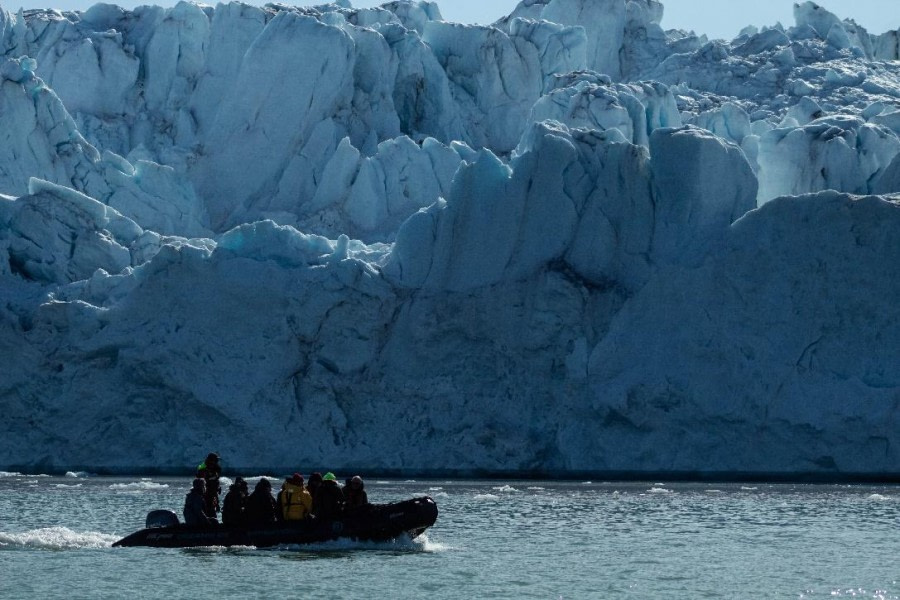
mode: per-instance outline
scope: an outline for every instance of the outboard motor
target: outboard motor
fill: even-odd
[[[146,518],[146,529],[177,526],[179,522],[177,515],[172,511],[168,510],[154,510],[149,512]]]

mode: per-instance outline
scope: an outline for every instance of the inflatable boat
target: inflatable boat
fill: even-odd
[[[172,548],[223,546],[271,547],[275,546],[318,543],[341,539],[382,542],[403,538],[411,539],[417,537],[436,522],[438,512],[435,502],[428,496],[390,504],[369,505],[346,512],[336,519],[324,520],[312,518],[301,521],[274,523],[270,525],[243,527],[228,527],[223,525],[199,526],[188,526],[179,522],[175,513],[165,510],[153,510],[147,515],[146,528],[131,534],[113,544],[114,547],[149,547]]]

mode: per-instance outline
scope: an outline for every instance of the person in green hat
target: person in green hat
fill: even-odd
[[[313,513],[317,518],[328,520],[338,518],[343,511],[344,499],[343,491],[333,472],[327,472],[323,477],[323,481],[314,498]]]
[[[219,514],[220,505],[219,500],[221,468],[219,455],[214,452],[210,452],[205,459],[197,468],[196,477],[204,480],[206,485],[205,498],[205,509],[207,514],[215,517]]]

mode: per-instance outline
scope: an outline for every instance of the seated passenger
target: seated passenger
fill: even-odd
[[[349,481],[347,485],[343,490],[345,502],[345,508],[350,509],[359,508],[368,505],[367,493],[364,488],[364,482],[360,476],[354,476]]]
[[[323,476],[323,481],[314,498],[313,507],[313,513],[317,518],[324,519],[331,519],[338,518],[343,510],[344,498],[342,489],[333,473],[329,472]]]
[[[268,479],[262,478],[255,487],[254,492],[247,498],[246,517],[247,525],[267,525],[276,523],[276,511],[277,509],[275,500],[271,493],[272,486]]]
[[[224,499],[222,514],[222,520],[224,525],[233,527],[236,526],[241,526],[245,524],[245,514],[248,495],[248,486],[245,480],[241,477],[237,477],[234,483],[230,486],[229,490]]]
[[[208,515],[206,511],[205,501],[206,485],[205,480],[201,478],[195,478],[193,482],[191,491],[186,496],[183,513],[185,524],[189,526],[208,526],[217,524],[217,520],[213,517]]]
[[[283,520],[288,521],[296,521],[304,519],[311,513],[312,507],[312,497],[305,487],[303,477],[298,473],[294,473],[292,477],[286,479],[279,494],[279,502]]]

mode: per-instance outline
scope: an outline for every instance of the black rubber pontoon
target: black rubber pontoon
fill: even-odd
[[[411,539],[417,537],[436,522],[438,512],[435,502],[428,496],[396,503],[379,505],[370,505],[345,513],[339,519],[329,520],[308,519],[303,521],[275,524],[259,527],[228,527],[217,525],[207,527],[189,526],[180,523],[172,511],[153,511],[147,515],[147,527],[114,543],[113,547],[131,547],[135,546],[173,548],[216,546],[240,546],[269,547],[287,545],[319,543],[339,539],[383,542],[405,537]]]

